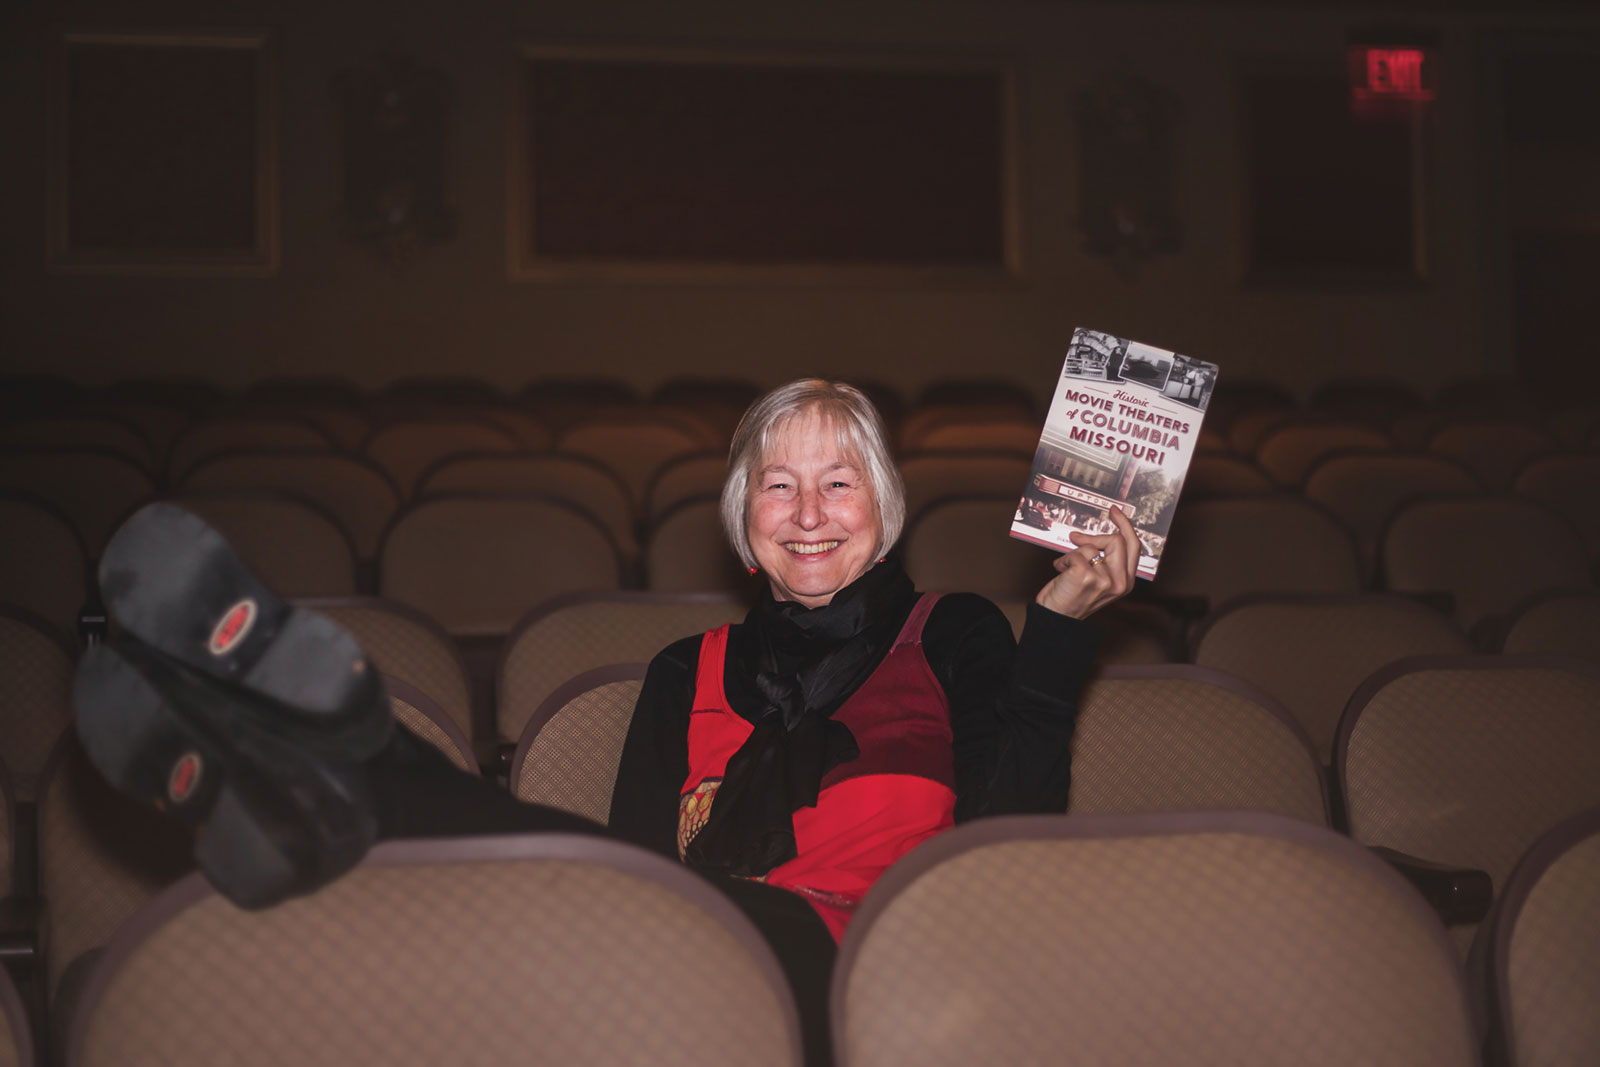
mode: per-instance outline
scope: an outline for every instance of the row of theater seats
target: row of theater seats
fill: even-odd
[[[1257,668],[1272,664],[1308,697],[1345,708],[1328,738],[1319,738],[1281,702],[1238,674],[1192,665],[1107,667],[1091,682],[1080,704],[1069,809],[1074,815],[1252,809],[1344,831],[1355,840],[1456,870],[1482,871],[1500,897],[1519,856],[1560,819],[1600,801],[1600,665],[1557,657],[1432,655],[1389,661],[1409,650],[1396,635],[1428,612],[1410,601],[1280,601],[1253,624],[1261,635],[1289,628],[1286,618],[1307,620],[1303,643],[1318,644],[1314,623],[1323,620],[1327,656],[1354,673],[1363,656],[1380,666],[1329,684],[1352,693],[1317,692],[1314,652],[1285,653],[1282,642],[1262,649]],[[612,594],[555,604],[531,617],[503,661],[499,730],[518,744],[508,772],[512,794],[606,822],[623,738],[644,673],[642,664],[616,661],[739,615],[738,604],[722,598],[658,598]],[[189,866],[187,844],[176,828],[111,792],[89,768],[68,733],[18,795],[37,802],[38,858],[19,857],[18,868],[36,867],[44,905],[43,970],[53,1003],[71,1003],[96,949],[148,898]],[[311,603],[356,633],[383,674],[397,716],[469,772],[478,768],[464,725],[466,678],[444,634],[408,609],[367,601]],[[8,664],[2,674],[14,683],[31,676],[33,691],[55,693],[61,705],[38,713],[63,730],[70,653],[57,647],[54,672]],[[1464,952],[1478,914],[1457,913],[1454,940]],[[1257,644],[1248,627],[1223,641],[1239,655]],[[1232,616],[1224,614],[1207,631],[1224,634]],[[1482,892],[1469,879],[1449,890]]]
[[[411,705],[433,707],[469,760],[504,771],[504,757],[549,710],[562,687],[587,672],[620,664],[642,664],[675,639],[742,619],[747,602],[726,594],[665,594],[630,591],[587,591],[559,596],[522,615],[502,642],[466,649],[435,620],[404,603],[363,596],[301,599],[352,632],[391,682],[391,693],[412,695]],[[1466,656],[1476,649],[1450,616],[1415,600],[1390,594],[1265,594],[1243,598],[1200,620],[1183,643],[1138,605],[1106,611],[1099,657],[1102,664],[1123,666],[1187,663],[1235,677],[1265,694],[1293,720],[1324,765],[1331,765],[1341,716],[1363,680],[1396,660],[1420,656]],[[0,758],[11,767],[28,799],[50,746],[63,727],[75,647],[56,628],[24,609],[0,603],[0,669],[9,710],[0,733]],[[1515,612],[1493,652],[1498,656],[1557,656],[1600,664],[1600,590],[1569,590],[1537,595]],[[1028,602],[1016,599],[999,603],[1017,632],[1022,628]]]
[[[491,642],[505,635],[530,604],[584,589],[647,588],[658,591],[720,591],[749,595],[755,586],[725,545],[715,496],[699,496],[676,508],[651,529],[642,552],[643,581],[607,525],[572,500],[546,493],[453,493],[423,498],[400,512],[377,543],[374,576],[339,525],[315,503],[278,490],[186,491],[167,498],[200,514],[222,531],[269,584],[289,596],[331,596],[373,591],[417,606],[462,639]],[[1377,588],[1418,597],[1445,610],[1484,648],[1495,646],[1511,611],[1535,593],[1592,587],[1593,557],[1572,523],[1535,501],[1513,496],[1436,496],[1397,502],[1366,562],[1348,526],[1319,506],[1293,495],[1210,498],[1198,492],[1180,503],[1156,580],[1138,590],[1148,624],[1169,629],[1238,598],[1263,593],[1353,593]],[[915,514],[901,542],[909,572],[923,588],[976,591],[1000,601],[1028,598],[1051,576],[1049,552],[1005,537],[1018,498],[1008,493],[950,495],[928,503]],[[91,588],[89,559],[68,518],[37,497],[0,491],[0,595],[68,629]],[[966,455],[935,463],[926,455],[904,463],[914,499],[926,494],[926,471],[948,486],[956,469],[995,463]],[[1381,496],[1376,479],[1349,482],[1357,510]],[[1600,499],[1600,485],[1575,480],[1573,494]],[[1001,460],[1026,475],[1026,460]]]
[[[1600,1057],[1593,1011],[1600,926],[1591,891],[1600,869],[1600,808],[1592,808],[1554,827],[1525,855],[1484,933],[1482,963],[1467,974],[1437,920],[1395,872],[1345,838],[1291,819],[1254,813],[1026,817],[986,820],[952,831],[909,854],[874,887],[843,941],[830,996],[835,1062],[842,1066],[992,1063],[1316,1065],[1575,1065]],[[87,1065],[432,1063],[451,1062],[801,1064],[797,1011],[774,957],[751,925],[710,887],[667,859],[601,838],[534,837],[388,843],[343,879],[311,896],[258,914],[234,910],[190,874],[125,921],[82,986],[60,1035],[70,1063]]]
[[[139,503],[161,493],[208,513],[285,591],[299,596],[373,592],[413,602],[461,636],[501,635],[527,605],[573,588],[744,589],[749,585],[721,543],[715,498],[724,470],[721,430],[683,399],[676,409],[576,402],[542,411],[564,429],[545,439],[501,425],[506,411],[468,392],[425,404],[415,391],[363,440],[364,454],[338,449],[308,421],[334,407],[307,403],[298,417],[283,407],[194,422],[180,429],[164,454],[176,477],[163,482],[93,439],[96,415],[26,411],[0,420],[0,487],[11,541],[0,596],[60,620],[69,614],[72,556],[93,558],[118,521]],[[1409,451],[1349,403],[1300,412],[1269,390],[1255,396],[1241,388],[1233,405],[1219,392],[1212,449],[1194,458],[1160,574],[1148,591],[1181,614],[1254,592],[1394,590],[1448,601],[1464,628],[1482,628],[1485,648],[1514,603],[1544,589],[1590,585],[1600,555],[1600,451],[1554,451],[1564,440],[1530,421],[1472,421],[1472,408],[1405,410],[1412,418],[1461,419],[1435,433],[1426,452]],[[927,587],[972,589],[999,599],[1024,598],[1049,574],[1047,553],[998,538],[1027,479],[1039,422],[1026,398],[998,401],[980,390],[967,403],[931,402],[905,413],[898,428],[911,522],[905,541],[914,577]],[[1484,567],[1513,530],[1524,543],[1513,566]],[[1583,421],[1569,417],[1560,428],[1570,441]],[[725,391],[711,395],[711,406],[736,407]]]

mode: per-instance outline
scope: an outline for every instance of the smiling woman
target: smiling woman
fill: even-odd
[[[517,802],[395,726],[374,671],[350,635],[279,600],[246,570],[217,532],[170,503],[147,506],[125,524],[102,555],[101,587],[125,634],[84,654],[75,684],[76,727],[92,760],[115,785],[199,829],[195,857],[211,881],[236,904],[260,908],[316,889],[351,868],[377,839],[541,831],[614,835],[677,858],[718,885],[768,937],[796,994],[810,1063],[827,1061],[827,990],[835,943],[878,876],[914,846],[962,821],[984,815],[1065,811],[1078,695],[1091,667],[1099,631],[1079,620],[1132,587],[1139,543],[1120,511],[1116,531],[1081,537],[1031,607],[1019,642],[1000,609],[977,595],[918,593],[893,550],[904,520],[903,494],[877,412],[859,391],[839,383],[807,379],[779,388],[754,404],[736,432],[723,499],[724,525],[739,557],[766,574],[768,589],[742,622],[676,641],[652,659],[626,734],[606,827],[552,808]]]

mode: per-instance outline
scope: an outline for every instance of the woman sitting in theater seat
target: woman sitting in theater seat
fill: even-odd
[[[624,746],[608,829],[551,808],[523,804],[453,766],[392,722],[374,672],[349,636],[322,617],[289,607],[253,579],[213,530],[179,508],[155,504],[131,518],[103,554],[102,593],[129,637],[91,650],[80,665],[75,694],[79,732],[91,758],[112,783],[197,827],[196,860],[218,889],[241,906],[260,907],[316,888],[353,866],[377,839],[540,830],[612,834],[679,858],[720,885],[769,937],[794,985],[814,1059],[823,1058],[826,984],[834,943],[863,895],[895,858],[956,822],[984,815],[1065,810],[1077,696],[1091,665],[1098,632],[1082,619],[1132,588],[1140,543],[1126,518],[1114,510],[1115,533],[1081,537],[1030,606],[1020,645],[997,607],[977,595],[917,593],[892,549],[904,521],[904,497],[877,412],[857,389],[812,378],[777,388],[751,406],[734,435],[721,512],[734,551],[768,586],[743,623],[675,642],[652,661]]]

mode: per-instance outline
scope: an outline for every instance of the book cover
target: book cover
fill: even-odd
[[[1077,547],[1072,535],[1111,533],[1110,508],[1121,508],[1132,520],[1142,545],[1137,576],[1148,579],[1156,575],[1172,518],[1199,435],[1203,415],[1216,384],[1219,369],[1213,364],[1103,332],[1075,329],[1035,455],[1033,466],[1010,531],[1012,537],[1062,551]]]

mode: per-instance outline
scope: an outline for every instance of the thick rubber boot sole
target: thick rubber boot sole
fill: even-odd
[[[198,517],[172,504],[156,503],[142,508],[124,523],[106,547],[100,566],[100,585],[105,604],[123,628],[141,642],[195,670],[252,691],[297,711],[315,716],[347,714],[380,697],[381,686],[364,653],[348,633],[322,616],[288,605],[260,583],[217,532]]]
[[[138,646],[99,645],[88,650],[79,662],[73,695],[78,733],[90,760],[119,791],[162,809],[197,830],[195,857],[202,871],[221,893],[243,908],[262,907],[316,888],[358,863],[377,838],[377,825],[360,760],[322,756],[261,726],[272,719],[217,682],[191,676]],[[323,747],[344,751],[371,749],[369,733],[394,729],[391,718]]]

